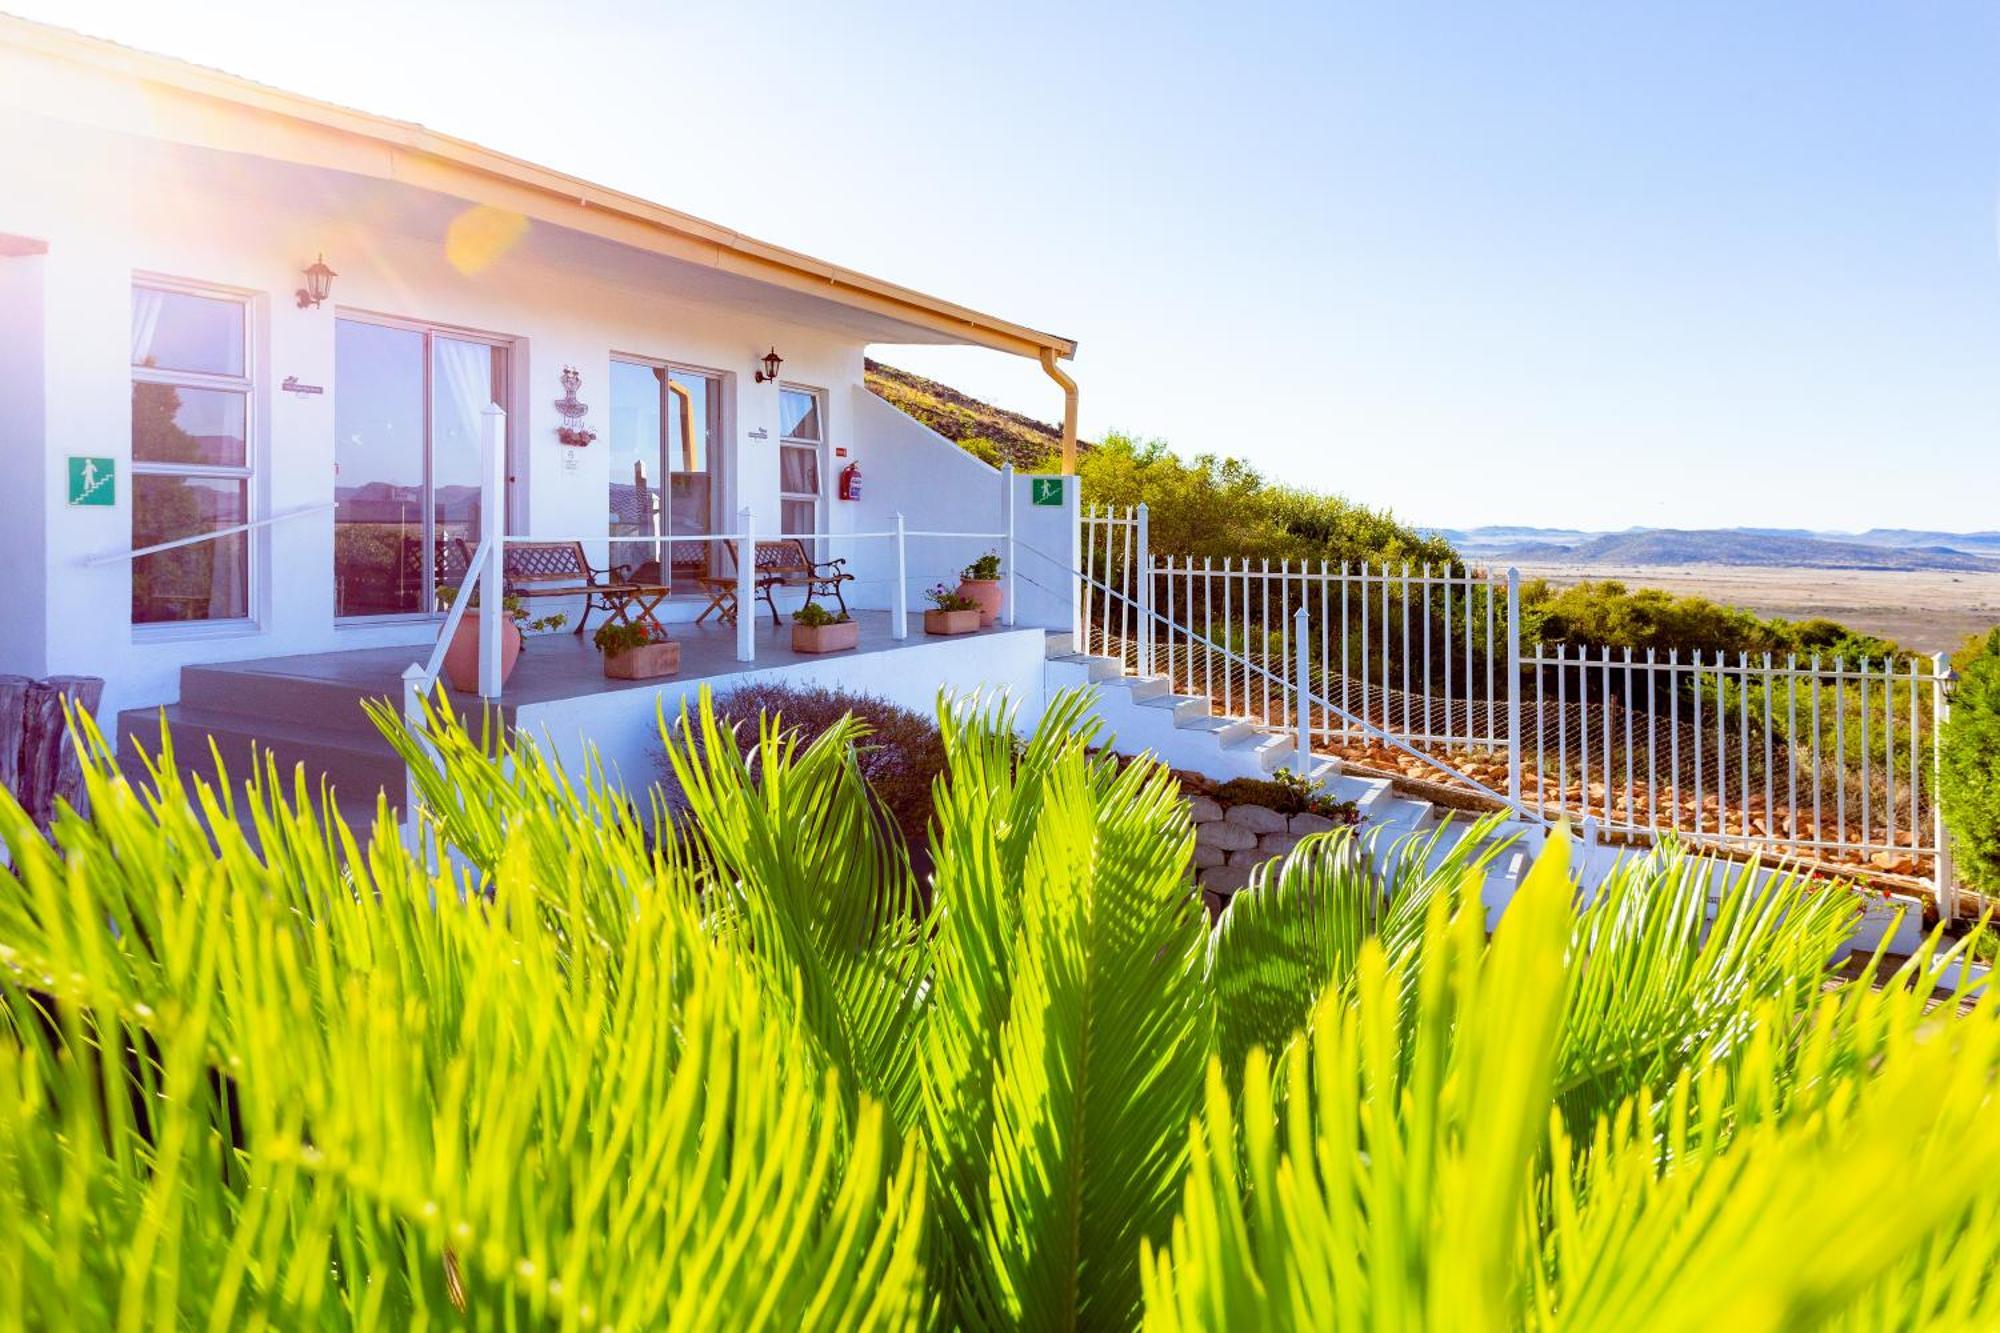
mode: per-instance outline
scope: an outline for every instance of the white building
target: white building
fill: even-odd
[[[244,677],[204,675],[221,665],[346,659],[379,669],[427,658],[439,634],[438,585],[455,581],[480,537],[583,539],[597,565],[658,560],[648,579],[675,587],[664,616],[688,622],[709,602],[694,577],[724,572],[715,533],[805,534],[814,555],[847,557],[858,607],[896,606],[894,546],[889,530],[982,535],[908,539],[903,596],[992,547],[1010,511],[1021,524],[1023,570],[1044,551],[1046,576],[1017,586],[1017,625],[1067,628],[1074,490],[1054,509],[1002,494],[1002,476],[868,393],[862,379],[870,344],[959,343],[1039,360],[1065,391],[1069,440],[1074,440],[1074,387],[1056,364],[1076,350],[1071,341],[764,243],[663,207],[425,130],[37,24],[0,16],[0,450],[7,482],[0,533],[0,672],[103,676],[104,716],[179,704],[193,722],[221,723],[227,705],[259,706]],[[927,700],[939,685],[1026,681],[990,633],[947,665],[871,626],[870,638],[921,660],[884,668],[875,654],[815,664],[815,675]],[[504,526],[481,507],[480,413],[489,400],[506,409]],[[562,373],[574,367],[592,443],[563,444]],[[736,634],[711,623],[685,632],[723,662]],[[848,465],[861,465],[860,499],[838,499]],[[543,671],[584,646],[562,634]],[[316,302],[308,269],[320,262],[333,273]],[[757,657],[782,651],[762,616]]]

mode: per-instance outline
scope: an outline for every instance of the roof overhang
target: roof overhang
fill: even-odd
[[[1062,359],[1074,356],[1074,342],[752,238],[684,213],[423,128],[267,87],[229,74],[0,14],[0,101],[117,132],[359,175],[499,208],[575,232],[862,312],[887,328],[904,327],[914,335],[903,340],[962,343],[1040,360],[1045,349]]]

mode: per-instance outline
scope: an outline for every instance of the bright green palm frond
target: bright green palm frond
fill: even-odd
[[[718,718],[705,687],[695,715],[684,708],[676,728],[662,730],[685,811],[673,828],[688,863],[699,871],[709,919],[773,993],[795,995],[805,1027],[823,1046],[828,1067],[848,1072],[862,1090],[885,1101],[900,1126],[915,1123],[917,1098],[916,1023],[923,1005],[929,955],[918,892],[905,850],[860,770],[853,748],[866,726],[851,718],[802,746],[780,717],[763,717],[757,746],[746,758]]]
[[[995,1080],[989,1227],[982,1248],[992,1301],[975,1314],[1027,1330],[1125,1326],[1139,1313],[1139,1243],[1164,1234],[1186,1158],[1186,1127],[1198,1093],[1209,1035],[1198,965],[1206,919],[1192,893],[1192,830],[1173,777],[1146,760],[1119,771],[1072,753],[1056,764],[1046,787],[1020,890],[1021,933],[1011,964],[1013,996],[999,1042]]]
[[[1727,1058],[1749,1031],[1754,1011],[1768,999],[1783,998],[1790,1023],[1808,1009],[1858,915],[1859,903],[1843,886],[1783,875],[1758,885],[1749,866],[1738,869],[1670,845],[1621,862],[1597,889],[1577,920],[1571,961],[1576,978],[1559,1069],[1559,1089],[1575,1125],[1584,1126],[1641,1087],[1664,1087],[1683,1069]]]
[[[1589,1145],[1571,1144],[1558,1124],[1554,1156],[1574,1183],[1558,1192],[1575,1198],[1554,1217],[1549,1246],[1565,1329],[1712,1328],[1771,1330],[1829,1326],[1979,1327],[1991,1320],[1930,1323],[1930,1315],[1992,1311],[1991,1276],[2000,1257],[2000,1220],[1989,1185],[2000,1165],[2000,1126],[1993,1082],[2000,1069],[2000,1012],[1990,1001],[1974,1016],[1910,1010],[1894,998],[1856,986],[1823,1002],[1800,1037],[1798,1065],[1760,1028],[1732,1071],[1720,1066],[1676,1081],[1659,1108],[1630,1103],[1600,1128]],[[1836,1028],[1872,1024],[1879,1034],[1878,1057],[1863,1067],[1838,1056]],[[1778,1090],[1796,1076],[1821,1084],[1815,1096],[1787,1099]],[[1893,1312],[1878,1325],[1870,1310]]]
[[[1209,941],[1206,969],[1216,1015],[1218,1047],[1230,1087],[1236,1089],[1244,1060],[1254,1046],[1280,1052],[1326,993],[1350,983],[1363,943],[1379,938],[1392,964],[1402,964],[1420,945],[1430,901],[1440,895],[1451,901],[1482,873],[1501,849],[1490,841],[1501,820],[1497,815],[1463,829],[1447,826],[1394,849],[1345,829],[1307,837],[1285,857],[1257,866],[1247,887],[1232,897]]]
[[[332,870],[290,853],[264,864],[217,829],[222,855],[204,858],[183,815],[155,810],[97,770],[91,821],[65,819],[50,847],[1,799],[0,824],[19,878],[0,887],[0,1011],[15,1040],[0,1043],[0,1215],[32,1224],[0,1228],[0,1274],[23,1323],[84,1328],[143,1322],[402,1327],[416,1322],[637,1327],[915,1327],[925,1311],[921,1266],[926,1171],[920,1150],[903,1146],[878,1105],[842,1090],[812,1041],[700,921],[688,892],[622,893],[625,927],[613,936],[578,936],[572,925],[606,915],[600,887],[576,878],[551,882],[520,828],[498,850],[482,894],[461,893],[386,839]],[[315,845],[313,817],[254,784],[247,797],[299,849]]]
[[[1095,733],[1088,719],[1089,694],[1073,690],[1055,699],[1025,745],[1015,739],[1012,710],[1003,704],[954,708],[941,699],[939,713],[948,766],[937,787],[933,823],[932,998],[919,1034],[923,1121],[931,1156],[943,1258],[938,1270],[961,1280],[944,1291],[948,1301],[991,1306],[990,1291],[976,1277],[983,1270],[982,1239],[988,1226],[990,1155],[998,1046],[1014,999],[1013,974],[1030,849],[1039,838],[1062,837],[1066,829],[1041,817],[1056,771],[1082,762]]]
[[[1375,939],[1364,943],[1350,988],[1323,996],[1306,1041],[1292,1045],[1277,1071],[1259,1050],[1246,1061],[1240,1134],[1218,1063],[1211,1071],[1207,1113],[1196,1127],[1183,1209],[1167,1246],[1146,1253],[1146,1325],[1151,1328],[1510,1327],[1526,1299],[1522,1274],[1533,1167],[1546,1120],[1564,994],[1563,957],[1571,919],[1564,839],[1545,851],[1487,948],[1478,903],[1464,903],[1454,917],[1444,895],[1431,897],[1414,966],[1414,1013],[1406,1018],[1406,978]]]

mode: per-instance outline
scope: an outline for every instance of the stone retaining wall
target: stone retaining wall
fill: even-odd
[[[1306,835],[1348,826],[1342,821],[1311,813],[1287,815],[1260,804],[1238,804],[1226,808],[1211,797],[1198,795],[1190,798],[1190,815],[1196,830],[1194,861],[1197,881],[1212,914],[1218,912],[1233,894],[1248,883],[1252,870],[1259,864],[1285,855]]]

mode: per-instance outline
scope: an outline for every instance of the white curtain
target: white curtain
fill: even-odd
[[[446,395],[454,416],[473,440],[478,441],[482,412],[492,401],[492,372],[493,348],[486,344],[464,342],[439,336],[433,344],[441,382],[439,386]]]
[[[483,476],[482,413],[494,401],[494,347],[437,336],[433,341],[437,399],[433,414],[433,457],[440,460],[455,454],[473,460],[473,476]],[[469,542],[476,542],[487,519],[481,505],[465,534]]]
[[[151,357],[164,302],[164,293],[136,287],[132,291],[131,364],[137,366],[146,365]]]

